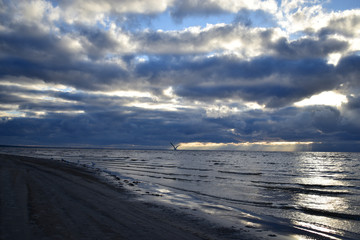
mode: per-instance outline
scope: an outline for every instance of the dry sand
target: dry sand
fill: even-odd
[[[250,239],[246,232],[241,232],[219,227],[201,219],[163,207],[148,203],[137,201],[132,194],[125,190],[106,183],[96,176],[92,171],[56,161],[0,154],[0,239],[129,239],[133,240],[142,239]]]

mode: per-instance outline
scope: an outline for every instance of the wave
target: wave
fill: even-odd
[[[219,173],[233,174],[242,175],[256,175],[254,176],[262,175],[262,173],[258,172],[240,172],[230,171],[226,171],[218,170]]]
[[[208,169],[196,168],[180,167],[176,167],[179,169],[189,170],[204,171],[214,171],[212,169]]]
[[[351,220],[360,221],[360,215],[358,214],[345,213],[329,211],[320,209],[309,208],[305,207],[299,207],[297,209],[305,213],[313,215],[328,217],[332,217],[342,219]]]
[[[154,171],[149,171],[136,168],[126,167],[117,167],[117,169],[125,170],[133,172],[135,172],[148,173],[161,175],[174,176],[182,176],[189,177],[194,175],[188,174],[184,174],[186,173],[181,174],[173,173],[169,173]]]
[[[347,190],[322,190],[316,189],[302,188],[287,186],[288,187],[275,186],[255,185],[254,186],[268,189],[275,190],[287,191],[295,193],[312,194],[324,196],[325,195],[331,195],[329,196],[338,195],[352,195],[352,193]]]

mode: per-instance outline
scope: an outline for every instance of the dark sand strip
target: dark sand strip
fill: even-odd
[[[100,180],[92,171],[56,161],[0,154],[0,239],[129,239],[133,240],[142,239],[234,239],[244,239],[245,232],[235,233],[215,226],[198,219],[168,209],[158,208],[154,205],[137,201],[125,190],[117,188]]]

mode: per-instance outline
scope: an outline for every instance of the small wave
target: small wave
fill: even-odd
[[[274,162],[265,162],[265,164],[271,165],[275,165],[279,163]]]
[[[151,171],[143,170],[138,168],[124,167],[117,167],[117,169],[119,169],[135,172],[147,173],[154,174],[162,175],[175,176],[182,176],[189,177],[193,175],[190,174],[183,174],[171,173],[159,172],[155,171]]]
[[[194,168],[180,167],[176,167],[179,169],[189,170],[204,171],[212,171],[212,169],[208,169]]]
[[[300,211],[307,214],[312,215],[327,217],[332,217],[342,219],[360,221],[360,216],[359,214],[355,214],[338,212],[331,211],[320,209],[311,208],[300,206],[291,205],[283,204],[279,204],[275,205],[269,206],[271,208],[276,208],[286,210],[291,210]]]
[[[141,169],[149,169],[154,170],[157,168],[153,167],[142,166],[134,165],[127,165],[126,167],[134,168]]]
[[[210,176],[206,175],[198,175],[198,177],[203,178],[208,178]]]
[[[147,175],[147,177],[159,179],[163,178],[159,176]]]
[[[161,177],[164,179],[178,181],[194,182],[192,181],[194,180],[181,178],[170,177]]]
[[[224,171],[220,170],[217,172],[230,174],[245,175],[253,175],[257,176],[258,175],[262,175],[262,173],[256,172],[252,173],[254,172],[240,172],[228,171]]]
[[[249,182],[255,183],[270,184],[276,184],[283,185],[287,185],[290,183],[279,182],[265,181],[264,181],[253,180]]]
[[[350,181],[360,181],[360,179],[358,178],[345,177],[343,178],[335,178],[335,180]]]
[[[360,221],[360,215],[356,214],[344,213],[330,211],[319,209],[309,208],[305,207],[301,207],[297,209],[305,213],[313,215],[329,217],[333,217],[342,219],[351,220]]]
[[[258,185],[254,185],[254,186],[268,189],[273,190],[279,190],[293,192],[295,193],[312,194],[323,196],[324,195],[331,195],[329,196],[336,195],[351,195],[351,193],[345,190],[328,190],[310,189],[306,188],[290,187],[272,186]]]
[[[298,185],[305,188],[311,188],[328,189],[342,189],[357,188],[356,186],[348,185],[330,185],[314,184],[303,184],[299,183],[296,185]]]
[[[223,177],[215,176],[215,179],[221,179],[226,180],[230,178]]]

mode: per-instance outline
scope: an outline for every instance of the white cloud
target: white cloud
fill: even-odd
[[[94,23],[103,21],[103,19],[109,17],[110,15],[133,14],[131,13],[142,14],[154,14],[164,12],[165,10],[173,5],[174,0],[125,0],[121,1],[111,0],[98,1],[92,0],[65,0],[59,2],[60,6],[64,9],[63,13],[66,20],[66,22],[72,23],[75,22]]]
[[[336,66],[341,58],[341,54],[339,53],[331,53],[333,54],[329,54],[328,58],[328,62],[326,63]]]
[[[212,118],[220,118],[227,117],[231,115],[235,115],[241,111],[236,107],[231,107],[224,105],[211,105],[206,107],[205,108],[206,112],[206,116]]]
[[[315,33],[326,28],[334,31],[334,34],[347,35],[359,34],[360,16],[360,10],[356,9],[336,12],[329,12],[321,6],[324,1],[295,0],[282,1],[281,7],[276,15],[280,26],[290,34],[298,32],[310,32]]]
[[[56,31],[57,30],[53,23],[55,21],[59,20],[61,11],[58,7],[54,7],[50,2],[42,0],[23,1],[19,0],[11,1],[11,4],[6,6],[4,14],[12,14],[14,23],[17,23],[29,25],[36,25],[40,29],[47,32],[51,30]]]
[[[309,98],[307,98],[298,102],[294,103],[294,105],[299,107],[315,105],[327,105],[331,106],[340,107],[342,103],[347,103],[347,99],[345,95],[331,91],[326,91],[319,94],[314,95]]]
[[[123,15],[130,14],[144,14],[148,15],[159,14],[168,11],[172,11],[173,16],[182,18],[187,15],[200,15],[209,12],[225,12],[236,13],[244,9],[255,11],[260,10],[274,14],[278,8],[277,2],[274,0],[255,0],[251,1],[245,0],[191,0],[124,0],[120,1],[112,0],[97,1],[93,0],[64,0],[59,2],[59,6],[63,9],[62,16],[67,23],[71,23],[80,22],[89,24],[93,24],[97,22],[104,22],[110,17],[114,17],[119,21]]]
[[[149,31],[133,36],[131,41],[134,45],[139,47],[138,51],[154,54],[206,53],[211,52],[217,52],[230,53],[242,58],[255,57],[269,51],[268,46],[270,42],[275,42],[280,38],[284,36],[284,32],[279,29],[253,28],[248,28],[241,25],[225,24],[217,24],[213,25],[209,24],[205,28],[193,27],[178,31]]]
[[[318,30],[321,28],[326,26],[328,22],[328,16],[323,10],[322,6],[315,4],[317,2],[314,2],[310,5],[304,4],[311,1],[299,0],[289,0],[287,1],[283,1],[280,8],[277,14],[278,22],[282,28],[286,30],[290,34],[309,29],[313,29]]]
[[[337,63],[341,58],[349,53],[360,50],[360,10],[356,9],[343,11],[328,11],[321,5],[327,1],[320,0],[316,1],[302,0],[284,0],[276,15],[278,23],[287,34],[289,39],[294,38],[299,39],[297,35],[313,38],[320,42],[327,38],[328,39],[334,39],[345,42],[349,45],[347,48],[340,52],[331,52],[327,57],[328,63],[330,64],[337,65]]]

